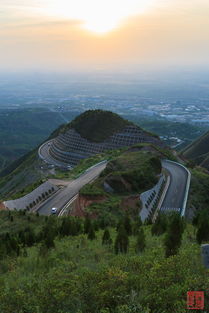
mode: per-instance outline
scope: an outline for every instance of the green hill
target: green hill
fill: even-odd
[[[206,132],[205,134],[200,137],[191,144],[185,148],[182,152],[183,156],[194,161],[195,163],[196,164],[204,167],[208,169],[209,169],[209,132]]]
[[[134,124],[124,119],[117,114],[110,111],[96,110],[88,110],[75,118],[73,121],[66,125],[65,125],[58,130],[58,133],[56,132],[53,134],[55,135],[61,133],[65,133],[68,129],[73,128],[84,138],[90,141],[95,142],[101,142],[103,141],[115,133],[120,131],[124,128],[129,125],[134,125]]]
[[[136,147],[137,148],[127,149],[118,156],[112,159],[108,164],[105,170],[101,174],[99,179],[98,179],[92,184],[84,186],[80,193],[85,194],[93,194],[94,186],[96,189],[96,193],[98,193],[98,188],[103,189],[104,183],[108,184],[113,191],[114,189],[114,193],[121,194],[138,193],[142,192],[151,188],[156,184],[158,180],[158,176],[161,172],[161,165],[160,158],[163,156],[155,150],[155,148],[150,145],[141,144]]]
[[[101,142],[108,138],[116,132],[118,132],[129,125],[134,125],[134,124],[114,113],[109,111],[97,110],[89,110],[79,115],[72,122],[60,126],[54,131],[52,133],[48,139],[56,137],[61,133],[65,133],[68,129],[73,128],[83,137],[93,142]],[[32,189],[33,184],[37,185],[37,182],[47,178],[50,174],[49,171],[45,171],[41,170],[41,162],[38,158],[38,152],[36,148],[33,151],[29,152],[6,167],[0,172],[0,199],[7,197],[11,197],[13,193],[20,193],[24,196],[24,191],[27,186],[30,185]],[[81,162],[81,167],[83,170],[97,162],[101,157],[96,156],[85,162]],[[108,152],[103,154],[103,159],[113,154]],[[55,178],[60,174],[59,170],[56,170]],[[158,136],[152,134],[151,136],[156,137]]]

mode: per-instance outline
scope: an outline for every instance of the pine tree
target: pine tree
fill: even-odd
[[[202,218],[199,223],[198,230],[197,229],[196,239],[199,244],[200,244],[204,241],[208,241],[209,239],[209,219],[204,219]]]
[[[88,239],[92,240],[96,239],[96,237],[93,225],[91,225],[89,231],[88,235]]]
[[[132,227],[130,217],[126,214],[125,218],[124,219],[124,227],[129,237],[130,234],[131,236],[132,234]]]
[[[86,217],[84,223],[84,233],[87,234],[88,234],[91,227],[91,221],[89,217]]]
[[[151,231],[152,235],[156,235],[158,236],[162,234],[166,231],[167,227],[167,223],[166,216],[165,214],[159,214],[155,222],[152,226]]]
[[[145,242],[145,236],[144,232],[142,228],[141,227],[137,236],[135,248],[136,253],[138,253],[144,251],[146,245]]]
[[[116,237],[114,248],[115,248],[115,253],[118,254],[119,252],[122,253],[127,253],[129,244],[129,241],[127,232],[123,225],[121,225],[118,231],[118,233]]]
[[[33,246],[36,241],[35,235],[32,229],[31,228],[27,228],[25,231],[25,237],[24,235],[25,239],[25,244],[29,247]]]
[[[50,231],[46,236],[44,240],[44,245],[45,245],[47,249],[54,248],[55,246],[54,241],[54,237],[52,233],[51,235]]]
[[[70,235],[70,233],[71,223],[69,218],[63,218],[62,223],[60,227],[59,232],[62,237]]]
[[[134,223],[133,222],[132,233],[134,236],[138,235],[139,232],[142,225],[142,222],[141,217],[137,217]]]
[[[166,257],[168,257],[177,254],[179,249],[181,245],[182,236],[184,229],[184,223],[182,219],[179,214],[175,213],[170,216],[170,223],[168,229],[168,231],[166,235],[164,243],[165,245],[165,253]]]
[[[102,245],[110,245],[112,241],[111,237],[110,236],[109,230],[107,229],[105,229],[104,232],[102,239]]]

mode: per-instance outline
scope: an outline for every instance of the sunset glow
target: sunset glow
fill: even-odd
[[[78,0],[1,0],[0,9],[0,68],[22,69],[39,68],[64,70],[71,69],[82,70],[104,68],[114,69],[123,68],[132,69],[144,67],[179,66],[196,66],[209,64],[209,0],[203,0]]]
[[[82,28],[97,33],[105,33],[110,31],[119,26],[126,19],[132,16],[145,12],[154,0],[105,0],[107,1],[99,0],[92,0],[88,1],[84,0],[71,1],[67,0],[61,0],[59,1],[50,2],[50,5],[46,5],[45,14],[52,15],[56,17],[74,20],[78,20]]]

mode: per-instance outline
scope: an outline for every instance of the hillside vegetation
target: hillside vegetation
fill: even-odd
[[[195,141],[187,147],[182,151],[183,156],[194,161],[195,164],[202,166],[208,169],[209,169],[209,132],[206,132],[205,134],[200,137]]]
[[[126,118],[131,121],[150,132],[157,134],[159,136],[163,136],[165,141],[168,146],[173,144],[169,137],[176,137],[182,140],[183,143],[174,149],[181,150],[193,142],[197,138],[204,134],[208,130],[208,126],[204,125],[192,125],[188,123],[183,123],[169,120],[150,117],[140,117],[140,115],[125,115]]]
[[[53,130],[64,122],[63,116],[58,112],[52,112],[47,109],[43,109],[41,108],[37,109],[30,109],[6,110],[0,110],[0,117],[1,121],[0,126],[0,141],[1,145],[0,156],[0,171],[2,170],[10,164],[15,160],[21,157],[33,149],[48,137]],[[73,112],[65,112],[65,119],[71,120],[77,115]]]
[[[118,132],[127,126],[132,124],[132,123],[124,119],[118,115],[114,113],[109,111],[97,110],[88,110],[75,118],[72,122],[64,126],[59,132],[66,132],[69,128],[73,128],[84,138],[90,141],[95,142],[101,142],[108,138],[116,132]]]
[[[112,188],[113,192],[121,194],[140,192],[151,188],[158,180],[157,176],[161,171],[161,165],[160,158],[156,154],[146,151],[141,151],[138,147],[139,151],[131,151],[127,150],[113,160],[109,162],[105,170],[101,173],[100,178],[92,185],[103,187],[104,183],[106,183]],[[82,194],[86,193],[89,186],[85,186],[81,191]],[[142,146],[141,150],[143,150]]]
[[[142,225],[139,220],[132,220],[125,216],[119,221],[119,225],[108,226],[94,221],[71,218],[45,218],[37,216],[32,216],[23,212],[16,213],[0,212],[0,219],[1,230],[0,237],[5,239],[0,241],[0,271],[1,275],[0,294],[0,313],[32,313],[36,312],[45,313],[138,313],[186,313],[186,295],[188,290],[207,290],[209,285],[208,275],[202,265],[199,256],[200,248],[196,241],[195,228],[189,224],[185,225],[181,245],[178,254],[165,258],[165,240],[169,231],[170,223],[167,219],[165,230],[157,235],[152,226],[148,225]],[[126,249],[118,250],[117,243],[123,231],[126,241]],[[205,291],[205,310],[209,310],[208,295]]]

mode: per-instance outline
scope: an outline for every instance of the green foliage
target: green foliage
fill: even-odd
[[[142,225],[142,221],[140,216],[138,216],[134,218],[134,221],[132,225],[133,225],[132,228],[132,232],[134,236],[138,235],[140,228]]]
[[[88,184],[83,187],[82,187],[80,191],[79,190],[80,195],[91,197],[95,197],[102,196],[106,195],[106,194],[103,189],[96,186],[92,184]]]
[[[86,218],[85,216],[84,227],[84,234],[88,234],[91,228],[91,219],[87,216]]]
[[[183,145],[180,145],[180,149],[181,149],[189,144],[208,130],[208,127],[204,125],[199,126],[195,125],[192,125],[188,123],[185,123],[173,121],[169,121],[166,119],[158,119],[149,117],[149,118],[142,117],[138,115],[126,115],[125,117],[130,120],[139,125],[146,130],[153,133],[159,135],[157,136],[162,136],[165,138],[166,144],[170,145],[173,144],[169,138],[170,137],[176,137],[184,141]]]
[[[199,168],[196,168],[190,171],[192,175],[191,178],[191,183],[188,202],[188,207],[192,207],[198,210],[198,211],[205,210],[209,210],[209,192],[208,194],[209,186],[209,177],[208,173]]]
[[[209,138],[209,132],[207,132],[193,142],[183,150],[183,154],[186,158],[194,160],[196,164],[201,165],[201,164],[207,168],[208,168],[208,160],[209,152],[208,148]]]
[[[142,228],[139,229],[141,230],[139,230],[137,235],[135,249],[136,253],[138,253],[144,251],[146,245],[145,242],[145,236],[144,232]]]
[[[193,225],[197,227],[196,239],[199,244],[200,244],[203,242],[207,242],[209,239],[209,214],[208,210],[201,210],[203,211],[198,211],[196,215],[193,220]]]
[[[0,170],[2,169],[4,173],[0,173],[0,177],[8,174],[22,163],[29,155],[31,150],[33,149],[48,137],[52,131],[62,123],[63,123],[63,120],[59,113],[60,112],[53,112],[47,109],[40,108],[36,109],[31,109],[23,108],[25,109],[11,110],[1,111],[0,138],[1,145],[0,158]],[[66,112],[65,115],[70,120],[75,117],[75,112]]]
[[[153,224],[151,229],[152,235],[157,235],[157,236],[161,235],[166,232],[167,226],[167,219],[166,214],[158,214],[158,215],[154,224]]]
[[[121,253],[127,253],[129,244],[129,240],[128,235],[124,226],[122,225],[121,225],[118,230],[117,236],[116,237],[114,246],[115,252],[116,254]]]
[[[132,235],[132,226],[130,216],[129,218],[128,214],[126,214],[124,220],[123,224],[125,229],[128,236]]]
[[[126,150],[115,158],[110,161],[107,165],[106,169],[102,172],[99,178],[92,184],[88,187],[86,186],[81,192],[89,195],[91,194],[100,195],[104,194],[100,191],[104,188],[104,183],[106,183],[113,189],[115,194],[127,193],[142,192],[153,187],[156,183],[158,179],[157,175],[161,172],[161,164],[159,156],[154,153],[149,152],[145,151],[132,151]]]
[[[94,227],[91,223],[90,228],[88,234],[88,239],[92,240],[96,239],[95,230],[94,231]]]
[[[112,240],[110,236],[110,233],[108,229],[105,229],[104,232],[102,239],[102,245],[111,245],[112,244]]]
[[[203,220],[201,221],[199,226],[197,232],[196,238],[198,243],[200,244],[205,241],[205,242],[209,240],[209,220],[207,219],[208,220]]]
[[[169,217],[170,221],[164,243],[165,245],[165,253],[166,257],[169,257],[174,255],[177,254],[180,247],[181,246],[182,236],[184,229],[184,223],[182,219],[179,215],[178,213],[172,213]]]
[[[140,256],[135,250],[137,237],[129,236],[129,248],[126,253],[115,254],[111,245],[102,245],[102,239],[105,231],[97,231],[95,240],[88,240],[86,235],[60,237],[60,233],[54,238],[55,248],[48,250],[43,241],[30,247],[25,247],[18,256],[14,253],[0,260],[1,277],[0,282],[0,313],[36,313],[55,313],[59,312],[66,313],[132,313],[136,312],[145,313],[161,312],[168,313],[186,313],[185,303],[187,290],[205,290],[205,311],[209,310],[209,300],[207,294],[209,283],[207,272],[200,264],[199,247],[195,242],[193,226],[187,224],[187,230],[183,235],[182,245],[179,250],[179,254],[168,258],[164,258],[163,237],[151,235],[151,227],[141,225],[146,239],[146,248]],[[63,218],[57,219],[52,217],[43,220],[46,230],[50,227],[59,231],[63,222]],[[111,238],[116,239],[117,234],[113,228],[107,228]],[[187,239],[187,233],[192,233],[192,241]],[[34,216],[37,220],[42,218]],[[23,220],[25,215],[20,215]]]

